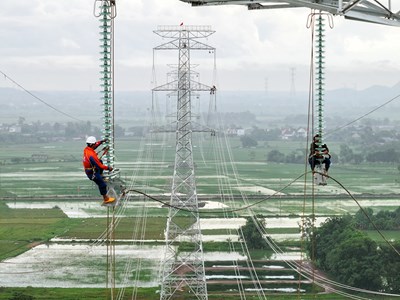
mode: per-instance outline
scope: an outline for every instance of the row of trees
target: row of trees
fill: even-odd
[[[400,230],[400,207],[393,212],[389,211],[380,211],[375,214],[372,208],[366,208],[363,210],[360,209],[354,216],[354,224],[357,229],[364,230],[374,230],[376,226],[380,230]]]
[[[93,126],[90,121],[84,122],[51,123],[47,122],[43,123],[38,121],[27,124],[20,118],[17,125],[15,124],[3,124],[0,133],[0,142],[11,144],[28,143],[47,142],[52,141],[65,140],[93,135],[97,137],[101,137],[101,130],[98,126]],[[124,136],[125,130],[120,125],[115,125],[114,129],[116,137]],[[19,129],[13,132],[9,132],[8,128],[13,127]]]
[[[332,161],[344,163],[350,163],[359,164],[363,162],[369,162],[400,163],[400,152],[392,148],[377,151],[369,150],[371,152],[361,153],[355,153],[346,145],[341,145],[339,155],[335,155],[335,153],[331,153],[332,157]],[[297,150],[285,155],[285,154],[277,150],[272,150],[267,153],[266,157],[266,161],[270,162],[283,163],[304,163],[305,157],[305,151]]]
[[[304,226],[304,230],[307,242],[307,252],[318,268],[326,272],[336,280],[342,283],[353,287],[389,293],[400,293],[400,283],[400,245],[399,241],[391,245],[384,243],[379,244],[357,228],[370,229],[366,224],[374,221],[385,220],[390,226],[386,229],[399,229],[400,208],[393,212],[378,212],[375,216],[370,208],[366,210],[370,218],[365,216],[365,212],[361,210],[354,216],[335,217],[329,219],[318,228],[312,227],[312,220],[308,219]],[[250,249],[268,249],[266,239],[260,233],[252,218],[247,218],[246,224],[242,228],[243,238]],[[264,218],[258,220],[260,226],[265,226]]]
[[[400,138],[400,129],[399,124],[388,126],[383,126],[380,124],[372,122],[371,124],[365,124],[349,126],[336,130],[329,130],[329,142],[340,143],[358,146],[362,146],[362,148],[369,148],[384,144],[398,141]],[[304,139],[303,132],[299,132],[306,129],[306,126],[300,127],[283,126],[279,127],[262,128],[253,125],[252,127],[246,129],[246,135],[256,141],[277,141],[282,140],[282,136],[283,132],[292,132],[291,136],[285,136],[293,141],[300,141]],[[232,120],[239,121],[236,117]],[[240,121],[235,126],[240,126]]]
[[[331,275],[338,281],[347,285],[360,288],[391,293],[400,293],[400,257],[396,251],[388,244],[378,244],[361,231],[356,228],[355,223],[355,218],[348,215],[347,216],[328,219],[321,227],[317,228],[309,227],[305,230],[307,238],[307,250],[315,262],[317,267]],[[396,242],[393,246],[400,252],[400,243]]]
[[[365,150],[361,153],[355,153],[347,144],[341,144],[340,149],[339,158],[341,162],[348,163],[352,163],[359,164],[364,161],[369,162],[383,162],[396,163],[400,162],[400,152],[395,150],[397,147],[396,145],[386,146],[387,148],[377,151],[369,148],[365,148]]]

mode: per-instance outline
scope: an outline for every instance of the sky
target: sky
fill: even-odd
[[[210,25],[215,32],[204,42],[216,48],[216,68],[214,73],[213,54],[208,61],[202,53],[198,59],[202,61],[205,75],[200,75],[207,85],[215,84],[222,90],[307,91],[309,86],[311,47],[311,30],[306,26],[310,10],[305,8],[249,11],[243,6],[192,7],[188,4],[177,0],[117,0],[117,16],[115,20],[115,89],[123,91],[137,90],[144,91],[152,89],[153,67],[153,48],[166,41],[153,32],[160,25]],[[79,91],[99,90],[100,65],[99,28],[100,21],[93,15],[94,0],[7,0],[2,2],[0,13],[0,70],[27,89],[34,91],[46,90]],[[374,85],[392,86],[400,82],[400,28],[346,20],[342,17],[334,16],[334,28],[326,27],[326,89],[351,88],[361,90]],[[163,55],[156,52],[154,56],[157,83],[162,84],[166,77],[163,67],[165,62]],[[0,87],[16,87],[11,81],[1,76]],[[394,1],[393,11],[400,10],[400,1]],[[191,55],[192,63],[196,63],[197,53]]]

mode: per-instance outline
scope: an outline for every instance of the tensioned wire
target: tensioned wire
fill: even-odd
[[[243,247],[245,247],[246,252],[248,256],[248,260],[246,261],[250,269],[254,274],[252,278],[257,286],[255,284],[255,289],[259,296],[265,299],[264,289],[263,288],[257,273],[255,270],[254,264],[250,255],[250,252],[245,241],[245,237],[242,230],[242,226],[238,230],[240,236],[243,241]],[[225,148],[227,152],[228,156],[228,161],[230,164],[234,181],[233,183],[238,189],[242,199],[243,199],[244,203],[247,201],[246,196],[242,191],[240,181],[239,183],[238,173],[235,165],[232,151],[232,147],[230,145],[229,141],[224,134],[224,140]],[[232,206],[234,203],[234,201],[231,201]]]
[[[310,139],[310,131],[312,131],[312,136],[314,136],[314,100],[315,102],[314,93],[315,89],[314,82],[315,81],[314,74],[314,58],[315,28],[315,14],[313,9],[308,17],[307,23],[306,27],[311,29],[310,65],[309,72],[309,92],[308,103],[307,126],[307,135],[305,148],[304,175],[303,203],[302,210],[302,224],[304,227],[304,223],[307,198],[307,180],[308,158],[307,154],[308,152],[308,147]],[[312,180],[312,216],[314,215],[315,193],[315,189],[314,180]],[[304,244],[303,235],[302,233],[300,242],[301,244],[301,262],[303,262]],[[315,246],[313,243],[312,248],[311,259],[314,264],[315,250]],[[314,283],[315,275],[315,271],[312,267],[312,280]],[[315,218],[313,217],[312,220],[312,229],[315,225]],[[301,275],[299,272],[299,291],[301,285],[300,281]],[[298,292],[298,296],[300,295]]]
[[[147,218],[147,202],[143,201],[143,206],[134,207],[139,210],[136,214],[136,221],[133,228],[132,233],[132,245],[138,246],[142,246],[144,242],[144,238]],[[144,165],[151,160],[152,151],[143,151],[146,142],[146,144],[151,146],[153,141],[151,138],[150,140],[142,138],[141,143],[138,159],[138,163],[143,162]],[[125,271],[123,277],[122,283],[122,287],[118,295],[118,299],[122,299],[125,292],[125,289],[129,280],[129,274],[131,271],[134,258],[130,258],[125,265]],[[122,206],[118,207],[117,219],[115,229],[120,221],[126,213],[125,213],[128,203],[131,199],[130,195],[126,195],[123,199],[119,200],[122,202]],[[138,257],[136,264],[136,274],[133,285],[134,289],[131,297],[135,297],[137,290],[137,283],[139,279],[140,272],[142,265],[142,259]],[[132,187],[139,172],[139,169],[134,169],[131,177],[131,181],[130,185],[128,189]],[[145,176],[148,181],[149,176],[146,176],[148,172],[148,167],[144,168]],[[145,153],[147,157],[143,158],[143,153]],[[139,244],[135,243],[138,239]],[[149,186],[147,183],[145,186]]]
[[[360,120],[371,114],[389,104],[399,98],[400,98],[400,94],[398,95],[397,95],[380,105],[371,110],[357,118],[341,126],[337,127],[331,131],[329,131],[324,135],[326,136],[336,132],[355,123]]]
[[[317,274],[311,274],[311,277],[305,276],[306,278],[310,279],[314,276],[322,282],[324,282],[330,285],[335,285],[341,288],[346,288],[353,291],[380,295],[391,296],[400,296],[400,295],[394,294],[381,293],[347,286],[334,281],[328,280],[316,275]],[[224,210],[224,214],[228,212],[232,213],[240,210],[249,209],[255,205],[265,201],[269,198],[254,203],[249,204],[245,202],[246,206],[238,209],[232,210]],[[268,239],[266,239],[267,242],[273,250],[277,253],[283,253],[279,247]],[[294,270],[300,269],[302,266],[296,263],[285,261]],[[352,196],[350,192],[346,188],[346,191],[357,204],[361,207],[357,200]],[[321,287],[333,289],[331,286],[326,286],[318,282],[315,283],[321,286]],[[261,224],[258,224],[259,228],[263,230],[263,235],[268,233],[263,229]],[[333,178],[332,176],[327,177],[330,178],[339,184],[344,187],[341,183]],[[395,249],[383,235],[381,235],[390,246]],[[303,271],[302,275],[306,274],[310,275],[308,271]],[[334,290],[334,292],[340,294],[344,292]],[[346,295],[349,297],[359,297],[352,295]],[[368,299],[366,298],[352,298],[355,299]],[[281,189],[281,190],[275,193],[276,194],[285,189]],[[247,201],[246,197],[244,197],[243,200]],[[302,175],[296,179],[298,179],[304,175],[303,173]],[[292,181],[290,184],[294,183],[296,181]],[[254,218],[253,214],[250,215]],[[257,218],[253,219],[257,221]]]
[[[136,221],[133,229],[131,238],[133,241],[138,240],[138,243],[133,242],[132,245],[138,246],[140,247],[144,245],[145,235],[145,231],[147,224],[147,215],[148,211],[147,206],[147,201],[144,201],[142,206],[138,207],[138,211],[136,214]],[[122,287],[118,295],[118,299],[123,299],[124,297],[125,290],[128,285],[129,281],[129,276],[133,269],[132,267],[134,259],[133,257],[128,260],[125,266],[125,271],[123,277],[122,283]],[[132,295],[132,299],[136,299],[138,288],[138,284],[142,267],[142,257],[137,257],[136,262],[135,275],[131,286],[133,286]],[[146,151],[146,157],[145,161],[151,161],[153,151],[149,150],[151,151]],[[148,173],[149,168],[148,167],[144,169],[144,175],[148,183],[149,178]],[[150,146],[153,143],[152,134],[150,134]]]
[[[352,287],[330,280],[325,279],[316,275],[313,270],[310,277],[304,275],[304,273],[310,275],[310,271],[301,272],[302,267],[301,264],[295,262],[293,263],[289,261],[283,260],[294,270],[300,274],[308,279],[316,277],[320,279],[320,281],[325,282],[331,285],[335,285],[341,288],[345,288],[354,291],[358,292],[362,292],[371,294],[389,296],[400,296],[400,295],[394,294],[383,293],[362,289]],[[267,230],[259,222],[252,212],[248,204],[248,211],[251,212],[251,216],[257,227],[262,236],[265,237],[268,235]],[[275,253],[279,254],[283,252],[276,243],[272,240],[265,238],[266,242],[268,243]],[[358,202],[343,185],[336,180],[329,176],[327,177],[332,179],[345,189],[351,196],[356,203],[362,208]],[[352,298],[357,296],[344,294],[342,291],[334,290],[334,292],[343,295],[345,295],[354,299],[368,299],[366,298]],[[379,231],[383,239],[392,247],[394,251],[398,252],[381,233],[374,224],[375,229]],[[329,288],[333,290],[330,286],[324,286],[317,282],[315,284],[320,285],[323,287]],[[242,198],[246,201],[247,199],[246,197]],[[372,220],[369,218],[370,222],[373,224]],[[367,215],[365,211],[363,210],[364,214]],[[319,173],[323,176],[325,174]]]
[[[238,208],[230,209],[228,210],[226,209],[222,211],[212,211],[212,213],[231,213],[240,211],[245,210],[268,200],[282,192],[293,184],[308,173],[311,173],[311,171],[300,175],[280,189],[274,193],[265,198],[260,200],[253,203],[249,203],[247,202],[245,206]],[[321,173],[318,174],[324,176],[333,180],[341,186],[356,203],[361,209],[362,207],[360,204],[347,188],[339,181],[333,178],[332,176]],[[167,203],[149,195],[138,190],[132,189],[131,192],[139,193],[153,200],[163,204],[170,207],[173,206]],[[393,245],[385,238],[383,234],[379,231],[381,236],[385,241],[389,245],[393,248]],[[197,211],[201,214],[210,213],[210,211]],[[362,209],[363,213],[367,216],[366,212]],[[400,254],[397,250],[393,249],[396,253]],[[368,218],[372,224],[374,222],[369,218]],[[377,227],[374,226],[376,231],[378,231]],[[240,194],[244,195],[243,193]]]
[[[394,100],[393,98],[392,101]],[[223,172],[222,174],[224,174]],[[219,178],[218,180],[220,180]],[[251,206],[253,206],[252,204]],[[383,105],[382,104],[382,106],[383,106]],[[359,117],[359,119],[360,119],[360,118]],[[358,119],[357,118],[357,120],[358,120]],[[340,127],[340,129],[341,129],[341,128]],[[226,174],[226,173],[225,172],[225,174]],[[240,208],[240,210],[241,210],[241,209]]]
[[[230,192],[226,191],[226,187],[230,187],[227,183],[227,177],[228,172],[227,172],[222,169],[226,169],[225,160],[222,156],[224,155],[223,151],[220,146],[220,138],[215,136],[211,138],[213,153],[214,151],[214,161],[216,172],[218,187],[217,191],[221,196],[222,204],[225,205],[225,200],[228,195],[232,195],[231,190]],[[240,299],[245,299],[244,289],[242,281],[240,275],[239,264],[238,266],[237,260],[231,260],[234,267],[235,276],[237,277],[237,281],[236,279]],[[229,240],[229,249],[232,253],[236,251],[235,246],[233,241]],[[233,234],[230,228],[228,231],[229,235]],[[223,217],[228,218],[227,214],[225,212]],[[238,234],[237,229],[235,234]],[[232,217],[236,216],[234,213]]]
[[[19,83],[13,79],[5,73],[4,72],[0,70],[0,73],[5,77],[3,78],[7,79],[17,86],[26,93],[41,102],[45,105],[57,112],[66,116],[69,118],[70,118],[77,121],[84,122],[84,121],[73,116],[55,107],[42,99],[36,95],[32,92],[27,89]]]
[[[219,187],[223,192],[223,196],[222,198],[227,207],[233,207],[234,201],[232,186],[230,182],[230,173],[227,166],[229,164],[233,171],[233,161],[226,158],[225,153],[226,147],[224,147],[223,142],[227,143],[226,135],[225,135],[221,120],[219,119],[219,126],[221,134],[216,135],[215,140],[217,144],[216,148],[216,159],[215,163],[218,168],[217,173],[218,178],[224,179],[224,182]],[[242,252],[246,254],[247,257],[246,264],[251,278],[256,292],[259,298],[265,299],[265,295],[261,288],[260,282],[255,271],[254,266],[251,260],[250,254],[244,239],[243,233],[240,227],[236,232],[240,238],[239,241]],[[235,272],[238,276],[237,282],[240,292],[240,296],[244,299],[246,299],[246,292],[240,276],[240,269],[236,268]],[[238,217],[235,212],[230,213],[223,209],[225,218],[229,219],[229,217]],[[230,244],[231,251],[236,251],[233,241]],[[227,197],[227,202],[225,200]],[[222,135],[222,138],[219,137]]]
[[[151,146],[152,141],[149,142],[147,137],[143,137],[140,141],[139,148],[137,152],[138,153],[137,160],[138,165],[142,164],[147,166],[147,162],[152,161],[147,157],[146,159],[143,154],[149,155],[150,151],[146,151],[145,148]],[[128,203],[131,196],[128,192],[127,194],[123,196],[120,200],[121,205],[117,207],[117,213],[116,211],[117,219],[116,225],[118,225],[120,217],[125,215]],[[130,191],[134,187],[138,177],[140,171],[139,168],[134,168],[130,177],[130,182],[126,189],[126,190]],[[97,244],[103,244],[106,231],[105,231],[96,239],[98,240],[93,243],[94,247]],[[148,124],[144,127],[149,128]],[[150,118],[146,118],[147,121]]]
[[[152,95],[152,111],[151,109],[152,117],[152,123],[150,129],[160,128],[157,123],[161,118],[161,114],[159,109],[158,102],[156,96],[157,94],[153,92]],[[142,220],[141,233],[140,240],[142,246],[144,240],[145,232],[147,217],[147,208],[145,211],[141,213],[137,214],[137,221]],[[154,142],[153,138],[156,134],[150,133],[150,141],[146,144],[150,146],[148,151],[146,151],[146,162],[149,162],[153,160],[152,154],[154,154],[153,149],[153,142]],[[141,260],[139,257],[139,266],[136,270],[136,274],[134,286],[132,293],[132,299],[136,298],[137,294],[137,283],[139,278],[141,266]],[[126,274],[124,277],[124,281],[127,282],[128,280],[129,264],[126,268]],[[147,176],[149,168],[147,167],[144,171],[145,179],[146,177],[148,181],[151,176]],[[154,68],[154,55],[153,58],[153,83],[156,83]],[[162,161],[166,160],[165,159],[165,147],[162,147],[163,150],[162,155]],[[166,140],[166,133],[164,132],[163,137],[164,145]],[[123,297],[124,291],[122,291],[119,296],[121,298]],[[128,190],[133,187],[133,180],[132,183]],[[159,170],[159,174],[161,174],[161,167]],[[148,182],[146,186],[150,186]],[[146,206],[146,201],[143,205]],[[138,223],[136,227],[138,229]],[[137,232],[137,229],[133,230]]]
[[[346,192],[352,197],[354,201],[356,201],[359,206],[361,207],[359,204],[347,189],[346,188]],[[331,177],[328,177],[332,179],[340,185],[345,189],[343,185],[338,181]],[[249,204],[248,207],[249,208],[261,202],[266,201],[264,200],[259,202],[255,204]],[[242,208],[240,208],[233,211],[228,211],[229,212],[234,212],[236,211],[245,209],[246,207]],[[331,281],[327,281],[328,283],[329,284],[335,283]],[[365,290],[355,290],[357,291],[368,292]],[[139,151],[139,153],[142,153],[144,151]],[[136,177],[133,174],[132,178]],[[225,172],[226,175],[229,172]],[[227,213],[228,212],[226,211],[223,213]],[[383,294],[386,295],[391,295],[389,294]],[[223,174],[224,174],[224,172],[220,172]],[[362,299],[364,298],[360,298],[358,299]],[[292,184],[293,182],[289,183]],[[222,154],[224,153],[222,152],[221,152]],[[303,175],[304,174],[300,175],[303,176]],[[281,192],[283,190],[282,188]],[[223,161],[225,161],[224,159]],[[342,287],[341,285],[340,287]],[[135,174],[135,171],[134,172]]]
[[[147,162],[154,161],[154,157],[155,151],[158,147],[154,147],[154,142],[155,144],[157,133],[150,133],[149,135],[150,139],[148,143],[149,145],[149,151],[147,151],[146,160]],[[135,281],[133,287],[132,295],[132,299],[136,299],[138,288],[137,290],[141,267],[142,260],[143,259],[139,258],[140,264],[140,268],[137,268]],[[143,245],[145,236],[146,223],[147,219],[147,201],[143,205],[146,206],[145,215],[139,214],[138,218],[144,218],[142,226],[142,234],[140,240],[142,241],[140,245]],[[150,178],[149,173],[149,167],[144,169],[144,174],[147,179],[147,186],[150,186],[149,182]],[[166,147],[162,147],[161,163],[165,163],[165,157]],[[162,139],[164,146],[166,142],[167,135],[165,132],[162,135]],[[159,111],[158,106],[156,106],[155,114],[157,112],[159,117],[161,115]],[[160,118],[156,118],[156,116],[153,116],[154,124]],[[162,171],[161,164],[158,173],[160,175]]]
[[[142,210],[136,213],[136,223],[133,229],[132,241],[138,240],[139,244],[133,242],[133,245],[140,247],[144,245],[145,235],[145,230],[147,226],[147,214],[148,212],[147,201],[144,201],[142,206],[138,208]],[[149,181],[151,177],[149,176],[150,167],[146,162],[154,161],[154,150],[159,148],[153,146],[156,141],[156,133],[151,132],[146,136],[150,138],[142,139],[146,141],[147,151],[141,151],[141,154],[146,153],[144,161],[142,156],[139,158],[139,162],[142,161],[148,167],[143,168],[143,175],[146,179],[144,186],[150,187]],[[124,277],[123,275],[122,288],[117,298],[121,300],[124,296],[125,290],[129,283],[129,277],[134,259],[132,258],[126,263]],[[134,282],[130,283],[133,287],[131,299],[137,298],[138,284],[143,260],[139,256],[136,263]],[[156,103],[153,102],[152,117],[152,126],[147,126],[145,127],[153,129],[159,127],[157,123],[161,114],[160,115],[157,99],[153,99]],[[166,147],[161,147],[162,151],[160,166],[158,173],[160,175],[162,171],[161,165],[165,162],[165,152]],[[165,131],[162,136],[162,144],[165,145],[166,141],[166,135]],[[128,189],[132,188],[135,184],[133,178]],[[130,201],[130,198],[126,199]],[[140,230],[140,236],[138,233]]]
[[[234,203],[232,188],[230,181],[230,173],[227,168],[228,162],[225,156],[225,149],[222,144],[222,138],[220,138],[221,135],[224,136],[224,129],[221,125],[219,126],[221,134],[216,135],[215,141],[219,145],[213,148],[217,150],[216,161],[216,166],[219,167],[217,173],[218,178],[224,178],[223,183],[219,186],[221,190],[223,195],[222,199],[224,204],[226,203],[228,208],[230,206]],[[241,279],[240,274],[240,269],[236,267],[235,272],[237,278],[238,290],[242,299],[246,299],[246,292]],[[259,298],[263,297],[262,296],[257,288],[257,283],[253,275],[253,272],[247,259],[245,262],[249,271],[249,273],[254,284]],[[245,243],[243,239],[239,239],[239,244],[242,251],[249,258],[249,253],[245,246]],[[238,217],[236,213],[231,213],[229,217],[224,208],[224,217],[228,219],[234,217]],[[237,251],[233,242],[230,242],[230,251]],[[236,229],[236,234],[240,237],[239,229]],[[233,263],[237,265],[237,261]]]
[[[225,149],[221,140],[225,137],[223,127],[221,124],[219,127],[221,133],[214,136],[212,140],[214,143],[213,147],[214,151],[215,162],[219,191],[222,197],[221,198],[222,202],[228,207],[233,205],[234,201],[232,187],[230,183],[230,173],[227,167],[229,163],[225,156]],[[248,258],[246,263],[248,270],[256,291],[259,298],[265,299],[265,295],[259,289],[260,283],[254,275],[254,270],[249,263],[250,255],[243,239],[239,239],[239,244],[243,253],[245,253]],[[238,268],[234,268],[237,278],[236,280],[239,294],[241,299],[246,299],[246,292],[240,274],[240,269]],[[238,217],[235,212],[228,214],[224,208],[223,210],[223,216],[227,219],[234,217]],[[236,251],[234,242],[229,241],[229,247],[232,252]],[[243,237],[240,229],[236,229],[236,233],[239,237]],[[232,262],[237,266],[237,260]],[[219,138],[222,134],[223,138]],[[228,231],[231,235],[231,230]]]
[[[341,288],[346,288],[353,291],[360,292],[368,293],[377,295],[396,296],[400,296],[400,295],[383,293],[376,292],[347,286],[331,280],[327,280],[317,275],[312,271],[311,276],[306,276],[304,274],[310,275],[309,271],[301,272],[302,266],[300,264],[286,260],[284,260],[293,270],[299,273],[306,278],[310,280],[315,277],[319,278],[323,282],[327,282],[331,285],[335,285]],[[268,234],[266,230],[255,216],[250,207],[253,205],[248,204],[247,207],[251,217],[256,225],[259,231],[271,248],[275,253],[280,254],[284,252],[277,245],[274,241],[267,238]],[[316,284],[321,286],[325,288],[329,288],[335,292],[335,293],[355,299],[369,299],[345,293],[339,290],[335,290],[330,286],[324,286],[319,282],[315,282]],[[247,199],[245,195],[242,195],[245,202],[247,202]]]
[[[135,214],[136,219],[132,229],[132,235],[131,237],[132,241],[132,245],[139,246],[143,246],[144,241],[144,235],[146,226],[147,216],[147,211],[146,202],[144,202],[142,206],[137,207],[137,211]],[[132,266],[134,263],[135,258],[131,257],[125,265],[125,271],[122,277],[122,286],[119,292],[117,299],[123,299],[126,287],[129,281],[129,276],[133,270]],[[135,275],[133,279],[132,285],[134,287],[132,293],[132,299],[137,292],[137,287],[140,273],[142,266],[142,261],[140,256],[135,260],[136,266],[135,271],[136,269]],[[149,151],[146,151],[147,155],[149,155]],[[133,241],[138,240],[137,244]],[[130,199],[128,197],[126,204]],[[144,175],[146,176],[146,172]],[[147,156],[146,159],[147,162]]]
[[[118,206],[116,210],[116,227],[120,221],[121,216],[123,216],[127,208],[127,203],[129,202],[126,200],[130,198],[129,194],[127,194],[122,197],[122,199],[119,199],[120,201],[121,206]],[[106,235],[107,229],[105,229],[103,233],[90,245],[93,246],[99,246],[101,245],[106,241],[104,240]],[[142,162],[143,154],[147,152],[148,151],[144,151],[145,145],[145,140],[143,137],[140,142],[139,150],[138,153],[139,153],[138,160]],[[133,186],[136,179],[138,175],[139,170],[134,168],[130,177],[131,178],[131,182],[129,186],[126,188],[130,189]]]
[[[309,271],[305,270],[303,266],[295,261],[293,262],[287,260],[283,260],[294,270],[298,270],[295,272],[300,272],[302,276],[303,276],[309,279],[314,277],[320,280],[315,281],[315,283],[320,286],[324,288],[329,288],[327,289],[332,290],[336,293],[346,293],[341,291],[338,291],[332,288],[332,284],[340,288],[351,290],[356,292],[360,292],[378,295],[387,296],[391,296],[400,297],[400,295],[394,294],[383,293],[362,289],[349,286],[322,277]],[[277,253],[282,253],[282,251],[278,245],[272,240],[266,239],[267,242],[273,250]],[[266,235],[268,234],[266,230],[260,226],[261,232]],[[361,297],[349,294],[345,296],[354,297]],[[307,276],[303,274],[311,275],[311,277]],[[359,299],[368,299],[362,297]],[[322,284],[326,283],[327,285]]]
[[[250,208],[256,204],[249,204],[248,201],[246,194],[242,193],[240,189],[239,189],[243,200],[246,205],[245,207],[249,213],[249,214],[251,218],[258,228],[259,230],[264,227],[263,226],[257,222],[257,218],[255,217],[253,212]],[[238,173],[234,165],[232,165],[233,169],[233,173],[235,180],[237,186],[239,187],[240,185],[239,180]],[[227,146],[227,150],[230,157],[230,159],[233,163],[233,155],[231,151],[231,148],[228,143],[228,140],[226,139]],[[276,194],[279,192],[275,193]]]

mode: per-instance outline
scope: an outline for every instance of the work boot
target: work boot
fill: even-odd
[[[103,204],[106,204],[111,203],[115,201],[115,198],[111,197],[110,197],[107,195],[103,195],[103,200],[104,198]]]

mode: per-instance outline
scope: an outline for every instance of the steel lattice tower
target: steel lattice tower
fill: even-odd
[[[191,299],[208,299],[205,275],[197,195],[192,147],[192,131],[206,131],[195,129],[192,122],[191,99],[193,91],[210,91],[210,87],[196,82],[192,79],[190,60],[191,50],[203,50],[214,51],[215,49],[199,41],[199,39],[207,37],[214,33],[209,26],[159,26],[155,33],[170,41],[155,48],[155,50],[178,50],[179,56],[179,62],[177,68],[177,79],[153,89],[153,91],[163,91],[176,92],[177,101],[176,124],[174,131],[176,135],[176,151],[169,212],[166,231],[166,247],[162,270],[162,282],[160,299],[171,299],[184,294],[190,293]],[[178,248],[185,242],[185,250],[183,251]]]

